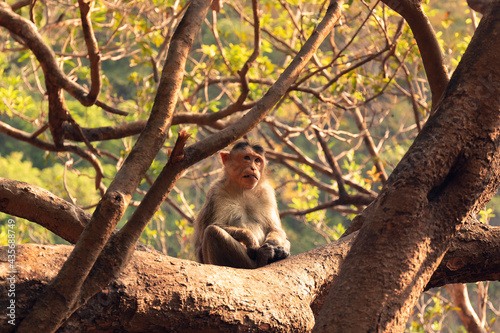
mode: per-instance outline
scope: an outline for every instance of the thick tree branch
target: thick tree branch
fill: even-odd
[[[157,253],[135,252],[130,265],[102,292],[90,300],[68,320],[67,326],[85,327],[85,319],[91,317],[90,324],[105,327],[124,332],[129,330],[148,331],[153,327],[169,331],[191,329],[217,329],[224,332],[242,329],[276,332],[295,331],[310,331],[329,287],[337,277],[338,271],[351,247],[356,233],[347,238],[256,270],[245,270],[201,264],[165,256]],[[474,224],[459,232],[458,242],[452,242],[453,253],[448,253],[438,269],[441,273],[434,275],[432,279],[437,286],[452,282],[466,282],[500,278],[500,228]],[[73,248],[66,246],[42,246],[25,244],[16,246],[18,269],[16,291],[19,296],[17,319],[22,319],[26,314],[29,304],[38,297],[41,290],[40,286],[50,281]],[[7,285],[7,264],[5,247],[0,252],[0,288]],[[458,263],[458,258],[462,259],[461,274],[453,276],[454,272],[447,267],[449,261]],[[9,324],[5,320],[0,322],[0,330],[5,331]],[[0,304],[7,302],[7,293],[1,293]],[[113,313],[126,314],[114,317]],[[488,273],[496,270],[496,275]],[[110,268],[108,263],[103,269]],[[481,276],[481,270],[487,273]],[[466,261],[473,257],[473,262]]]
[[[36,223],[46,228],[69,242],[74,244],[78,239],[85,226],[90,221],[91,215],[87,212],[67,201],[58,197],[46,190],[30,184],[0,177],[0,211],[4,213],[23,218]]]
[[[466,223],[461,228],[440,264],[428,282],[426,289],[442,286],[449,283],[465,283],[490,280],[500,280],[500,227],[494,227],[478,223]]]
[[[93,128],[81,128],[82,132],[89,141],[98,141],[118,139],[139,134],[144,130],[147,122],[146,120],[142,120],[138,121],[120,125]],[[201,114],[193,113],[179,113],[174,115],[172,119],[171,125],[186,124],[194,124],[208,126],[217,129],[222,129],[226,126],[219,120],[231,114],[223,111],[212,113]],[[76,132],[72,126],[65,125],[64,136],[66,139],[74,141],[82,141],[81,137]],[[241,111],[249,107],[247,106],[243,106]]]
[[[70,313],[76,310],[89,299],[108,285],[109,282],[118,277],[120,273],[128,263],[137,245],[139,239],[144,229],[154,214],[171,191],[181,175],[181,171],[177,167],[184,156],[184,147],[189,135],[182,130],[171,154],[170,158],[166,165],[141,202],[125,225],[117,232],[112,235],[105,247],[101,253],[81,288],[79,298],[71,307]],[[109,265],[112,261],[113,265]]]

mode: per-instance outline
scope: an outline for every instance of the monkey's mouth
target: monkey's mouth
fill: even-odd
[[[245,178],[253,178],[258,181],[260,179],[255,175],[246,175],[242,177]]]

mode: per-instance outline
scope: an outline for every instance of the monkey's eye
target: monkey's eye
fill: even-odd
[[[247,160],[251,160],[251,157],[248,155],[247,155],[243,157],[245,158],[243,159]]]
[[[261,158],[257,158],[256,157],[255,162],[260,164],[262,162]]]

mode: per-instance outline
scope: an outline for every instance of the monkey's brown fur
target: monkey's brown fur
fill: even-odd
[[[274,191],[270,184],[263,176],[266,162],[263,148],[257,145],[252,146],[246,142],[240,142],[234,146],[229,154],[225,153],[221,154],[224,165],[224,174],[210,188],[207,194],[206,201],[194,223],[195,251],[197,261],[202,263],[228,266],[238,268],[256,268],[289,256],[290,245],[280,221]]]

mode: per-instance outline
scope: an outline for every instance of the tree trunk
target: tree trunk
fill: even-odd
[[[498,61],[500,50],[500,3],[496,2],[491,13],[483,19],[435,111],[407,153],[396,168],[370,209],[355,241],[336,279],[315,327],[317,332],[399,332],[404,330],[404,326],[416,301],[441,261],[462,222],[469,216],[478,212],[497,190],[499,181],[500,87],[500,67]]]

